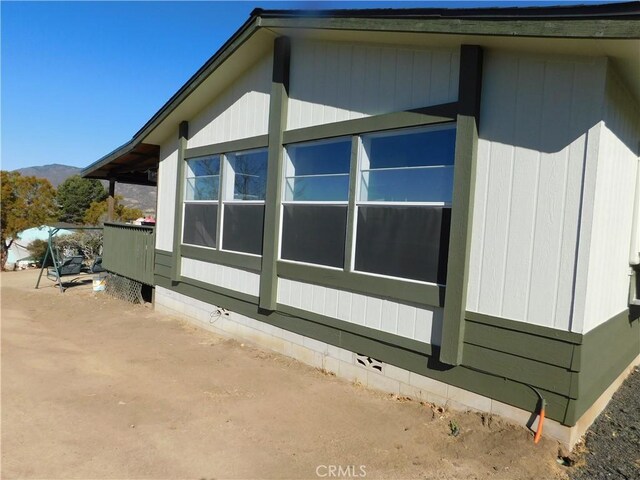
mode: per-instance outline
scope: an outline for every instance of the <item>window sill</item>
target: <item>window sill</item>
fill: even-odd
[[[317,284],[338,289],[349,290],[363,294],[388,298],[413,304],[440,307],[444,306],[445,287],[440,285],[424,283],[412,280],[372,275],[360,272],[348,272],[330,267],[326,267],[307,264],[296,263],[279,260],[277,264],[277,275],[294,280]]]
[[[219,264],[254,271],[261,271],[262,257],[254,255],[222,250],[218,250],[206,247],[201,247],[185,244],[181,244],[181,253],[182,257],[206,262]]]

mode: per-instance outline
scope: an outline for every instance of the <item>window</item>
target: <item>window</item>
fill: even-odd
[[[363,136],[360,152],[359,189],[357,204],[354,270],[435,283],[445,283],[450,220],[450,208],[453,186],[453,170],[455,146],[455,127],[448,125],[426,128],[396,131]]]
[[[214,156],[192,158],[187,161],[186,186],[184,212],[183,243],[211,247],[215,247],[216,243],[217,217],[219,188],[220,182],[220,156]]]
[[[286,149],[286,158],[282,229],[282,244],[281,255],[282,259],[342,268],[344,264],[344,250],[348,204],[350,160],[351,154],[351,138],[340,138],[331,140],[288,145]]]
[[[262,249],[264,214],[264,203],[266,191],[267,163],[268,156],[266,148],[260,150],[235,153],[226,155],[227,161],[224,172],[223,213],[222,249],[227,250],[258,255],[262,255]]]

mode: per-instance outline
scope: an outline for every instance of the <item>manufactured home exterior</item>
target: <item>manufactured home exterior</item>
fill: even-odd
[[[545,433],[572,446],[601,410],[624,377],[640,359],[640,331],[635,279],[640,249],[640,9],[636,3],[615,5],[518,9],[285,11],[255,10],[247,22],[128,143],[85,169],[84,176],[134,181],[134,170],[157,169],[158,200],[153,279],[156,309],[184,317],[207,328],[250,341],[375,388],[456,407],[488,411],[530,425],[541,395],[547,403]],[[138,169],[134,153],[144,154],[145,164]]]

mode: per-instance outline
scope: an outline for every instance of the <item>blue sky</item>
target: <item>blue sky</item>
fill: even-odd
[[[444,6],[456,7],[525,4],[589,3],[585,1],[561,2],[251,2],[1,2],[1,167],[6,170],[55,163],[84,167],[128,140],[246,20],[253,8],[342,8]]]

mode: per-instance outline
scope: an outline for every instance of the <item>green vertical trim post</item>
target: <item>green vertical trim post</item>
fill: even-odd
[[[459,92],[459,106],[456,135],[453,196],[446,285],[442,339],[440,355],[440,362],[452,365],[460,365],[462,361],[466,303],[473,214],[473,206],[476,177],[476,168],[482,73],[482,50],[480,46],[462,45],[460,55]]]
[[[171,273],[171,278],[172,282],[179,282],[181,269],[181,246],[183,215],[183,204],[184,190],[185,152],[187,148],[188,132],[188,121],[182,121],[179,126],[178,139],[176,181],[175,213],[174,222],[174,237],[173,246],[174,252]]]
[[[283,132],[286,127],[288,107],[290,62],[291,43],[289,38],[283,36],[275,39],[274,44],[272,86],[270,99],[269,122],[268,137],[269,135],[267,182],[265,205],[262,266],[261,273],[259,307],[268,310],[275,310],[277,302],[277,261],[280,244],[279,237],[280,233],[281,217],[280,213],[283,176]]]

